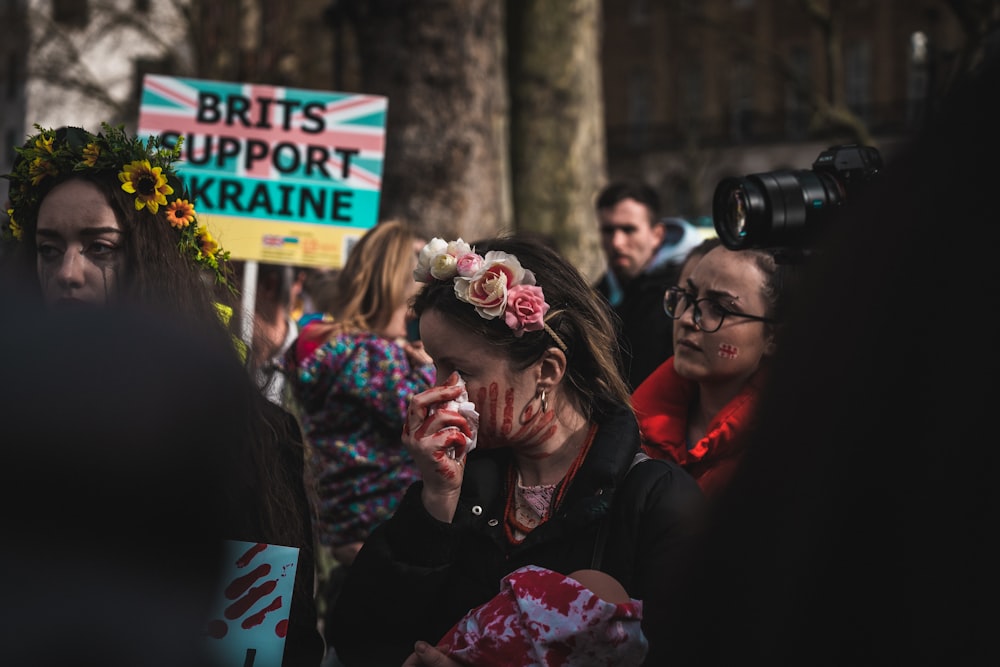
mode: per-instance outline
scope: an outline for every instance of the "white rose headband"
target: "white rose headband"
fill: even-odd
[[[569,349],[558,335],[545,323],[544,318],[550,307],[545,300],[542,288],[536,285],[533,272],[522,267],[515,255],[499,251],[488,251],[485,256],[478,255],[470,245],[461,239],[449,243],[440,238],[433,238],[419,253],[414,279],[419,282],[427,283],[434,279],[444,281],[453,280],[456,298],[472,305],[481,317],[488,320],[501,317],[517,338],[527,331],[545,330],[565,353]]]

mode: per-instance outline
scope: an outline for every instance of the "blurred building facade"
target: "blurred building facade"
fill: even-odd
[[[919,125],[933,99],[934,86],[963,37],[944,0],[844,0],[816,3],[837,8],[842,27],[837,62],[831,63],[824,32],[804,8],[806,0],[603,0],[603,49],[601,54],[609,178],[640,176],[660,190],[669,214],[692,218],[710,216],[713,187],[721,178],[780,168],[807,169],[823,148],[852,140],[850,132],[818,121],[808,99],[797,93],[790,74],[798,76],[800,85],[828,98],[832,89],[863,123],[884,155]],[[14,150],[36,123],[50,127],[73,123],[93,129],[102,119],[135,127],[142,77],[146,72],[317,89],[357,91],[359,70],[344,12],[349,0],[0,0],[0,92],[0,174],[9,170]]]
[[[3,59],[0,69],[0,174],[9,172],[13,155],[13,147],[20,144],[26,135],[25,126],[27,100],[26,79],[27,81],[26,65],[30,41],[27,33],[26,2],[15,0],[0,0],[0,55]],[[1,184],[0,191],[6,195],[6,184]]]
[[[2,16],[0,50],[4,58],[3,79],[4,95],[0,108],[2,114],[0,171],[7,172],[13,157],[13,148],[20,145],[36,123],[46,127],[76,125],[97,131],[102,120],[134,126],[142,74],[146,71],[192,69],[193,60],[180,3],[149,0],[1,0],[0,12]]]
[[[97,130],[101,121],[124,125],[132,131],[137,123],[143,75],[151,73],[304,88],[330,89],[334,69],[330,27],[325,16],[331,0],[0,0],[0,52],[4,65],[0,72],[0,174],[10,170],[14,147],[20,145],[36,123],[48,128],[71,124]]]
[[[961,44],[963,36],[952,13],[938,0],[845,0],[810,3],[803,0],[604,0],[603,76],[609,177],[642,177],[659,190],[670,214],[688,217],[710,216],[713,188],[722,178],[778,169],[809,169],[822,149],[855,140],[850,130],[825,123],[799,89],[829,102],[837,97],[870,132],[871,143],[887,158],[895,145],[919,127],[935,100],[935,92]],[[810,4],[834,12],[833,35],[840,43],[831,43],[826,27],[805,8]]]

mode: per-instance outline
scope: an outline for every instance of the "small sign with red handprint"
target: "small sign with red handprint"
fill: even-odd
[[[298,554],[297,548],[251,542],[227,541],[226,561],[228,568],[224,575],[224,586],[207,627],[207,634],[212,654],[221,667],[280,667],[288,625]]]

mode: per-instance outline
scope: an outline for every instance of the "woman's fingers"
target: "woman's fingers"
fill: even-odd
[[[446,650],[440,650],[423,641],[418,641],[415,645],[414,652],[407,658],[402,667],[461,667],[460,663],[450,658],[446,653],[447,647],[441,647]]]
[[[431,388],[412,397],[408,407],[403,429],[404,435],[415,434],[428,419],[436,414],[450,412],[445,410],[439,411],[435,409],[438,405],[457,399],[461,394],[463,387],[455,385],[440,385]],[[425,428],[422,432],[427,433],[429,429]]]
[[[414,396],[410,401],[403,430],[403,442],[420,470],[426,488],[435,493],[451,493],[461,484],[468,445],[473,437],[472,427],[466,417],[453,409],[443,409],[444,405],[454,401],[462,394],[464,387],[458,384],[459,378],[456,372],[448,377],[445,385],[439,385]]]
[[[472,437],[471,429],[466,418],[456,411],[450,410],[437,410],[427,418],[423,422],[414,433],[414,437],[419,438],[423,438],[448,428],[453,428],[457,429],[464,435],[470,438]]]

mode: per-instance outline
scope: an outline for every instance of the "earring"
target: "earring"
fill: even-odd
[[[546,390],[542,389],[540,394],[541,412],[543,413],[548,411],[548,405],[547,401]]]

